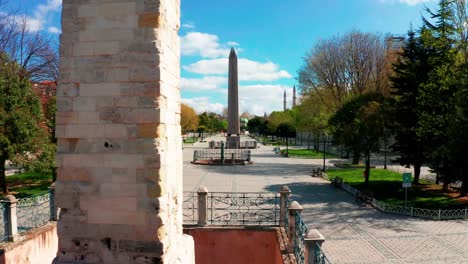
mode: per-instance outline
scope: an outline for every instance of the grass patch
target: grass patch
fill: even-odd
[[[193,144],[199,141],[199,137],[187,137],[189,138],[185,138],[183,141],[184,144]]]
[[[330,179],[337,176],[342,177],[344,182],[359,190],[373,193],[376,199],[392,205],[405,206],[405,191],[402,187],[402,174],[388,170],[380,169],[371,169],[369,181],[369,186],[364,187],[363,169],[331,169],[326,171]],[[457,196],[457,192],[450,190],[446,192],[442,192],[442,186],[433,184],[426,181],[420,180],[420,184],[414,185],[408,189],[408,206],[432,209],[453,209],[464,208],[468,206],[468,201]]]
[[[20,198],[37,195],[46,192],[52,183],[52,175],[46,175],[38,173],[32,172],[25,172],[6,177],[7,184],[10,194],[14,195],[16,198]]]
[[[324,153],[320,151],[304,149],[289,149],[288,152],[289,156],[292,157],[306,158],[313,159],[323,159],[324,155]],[[332,154],[328,153],[326,153],[325,156],[327,158],[336,158],[336,156]],[[284,151],[285,153],[285,150],[281,150]]]

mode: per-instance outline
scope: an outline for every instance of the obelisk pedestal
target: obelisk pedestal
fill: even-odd
[[[237,56],[233,48],[232,48],[230,52],[229,59],[228,87],[228,122],[227,141],[226,146],[227,148],[236,149],[240,147],[240,124],[239,115],[238,92],[238,75]]]

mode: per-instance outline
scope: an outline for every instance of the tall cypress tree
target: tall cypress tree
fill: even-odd
[[[410,29],[402,51],[401,56],[394,65],[394,75],[390,78],[393,88],[392,93],[395,97],[395,101],[393,107],[394,125],[394,130],[396,142],[392,147],[393,150],[398,152],[401,156],[396,160],[402,165],[414,165],[414,183],[417,184],[419,180],[421,166],[424,161],[423,148],[424,143],[421,137],[416,133],[418,116],[417,99],[420,96],[419,91],[419,86],[427,80],[427,62],[425,54],[421,47],[420,39],[416,36],[416,32]]]
[[[454,37],[456,33],[455,29],[452,23],[453,19],[453,12],[450,0],[440,0],[438,12],[434,13],[427,8],[426,11],[435,23],[423,18],[424,25],[421,30],[421,43],[429,66],[428,71],[428,78],[420,85],[419,93],[417,98],[418,118],[416,133],[424,143],[424,151],[426,156],[434,161],[436,165],[434,169],[443,176],[444,182],[444,189],[447,189],[449,183],[452,179],[450,171],[450,151],[448,142],[450,141],[450,128],[454,119],[455,111],[455,95],[457,88],[454,77],[455,75],[454,67],[456,54]]]

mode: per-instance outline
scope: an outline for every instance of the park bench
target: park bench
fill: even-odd
[[[357,192],[355,196],[355,200],[358,204],[360,201],[363,205],[364,206],[368,204],[371,204],[374,196],[372,192]]]
[[[318,168],[314,169],[312,169],[312,173],[311,176],[314,177],[322,177],[322,171],[323,173],[322,169]]]
[[[341,177],[336,177],[332,179],[331,178],[331,183],[334,187],[338,188],[341,187],[341,186],[343,182],[343,178]]]

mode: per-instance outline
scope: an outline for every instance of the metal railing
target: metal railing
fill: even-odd
[[[316,259],[326,259],[322,251],[319,252],[320,255],[316,257],[316,250],[315,245],[321,245],[326,239],[315,229],[309,230],[301,215],[303,209],[298,202],[289,200],[291,192],[287,186],[283,186],[278,193],[270,192],[242,192],[238,193],[224,192],[214,192],[210,193],[206,187],[201,186],[197,192],[184,192],[183,201],[183,222],[186,228],[204,227],[208,225],[215,226],[256,226],[277,227],[281,228],[282,232],[286,232],[287,240],[287,253],[294,257],[295,263],[306,264],[314,264]],[[320,263],[330,263],[328,261]]]
[[[314,264],[329,264],[331,263],[325,255],[322,250],[319,244],[316,244],[315,247],[315,253],[314,260]]]
[[[372,206],[384,213],[403,215],[415,217],[418,217],[435,220],[465,219],[468,219],[468,208],[462,209],[457,209],[447,210],[437,209],[439,210],[420,208],[404,206],[391,205],[373,198],[372,198],[371,202]],[[341,183],[341,188],[354,196],[361,192],[353,187],[345,183]]]
[[[253,193],[235,193],[213,192],[208,194],[208,222],[213,225],[263,225],[274,226],[279,224],[279,198],[278,194],[265,192]]]
[[[50,193],[45,193],[45,194],[24,198],[19,198],[17,204],[17,218],[18,232],[22,233],[34,228],[41,226],[47,223],[51,219],[50,200]]]
[[[206,160],[221,160],[222,158],[222,154],[220,149],[213,149],[211,150],[195,150],[193,154],[193,161]],[[224,159],[227,160],[233,159],[236,160],[250,161],[251,159],[251,154],[250,150],[225,149],[223,155],[224,153]]]
[[[4,224],[2,225],[4,226],[0,227],[0,240],[3,241],[7,241],[8,239],[9,234],[8,229],[9,223],[8,219],[9,219],[8,215],[8,211],[6,209],[6,204],[2,202],[0,204],[0,222]]]
[[[295,220],[295,228],[294,241],[295,239],[294,246],[294,254],[296,258],[297,263],[300,264],[304,264],[305,262],[305,248],[304,239],[309,230],[307,226],[304,222],[301,216],[298,212],[295,212],[294,218]]]
[[[195,192],[184,192],[183,195],[183,223],[193,225],[191,224],[196,224],[198,219],[198,206],[197,193]]]

